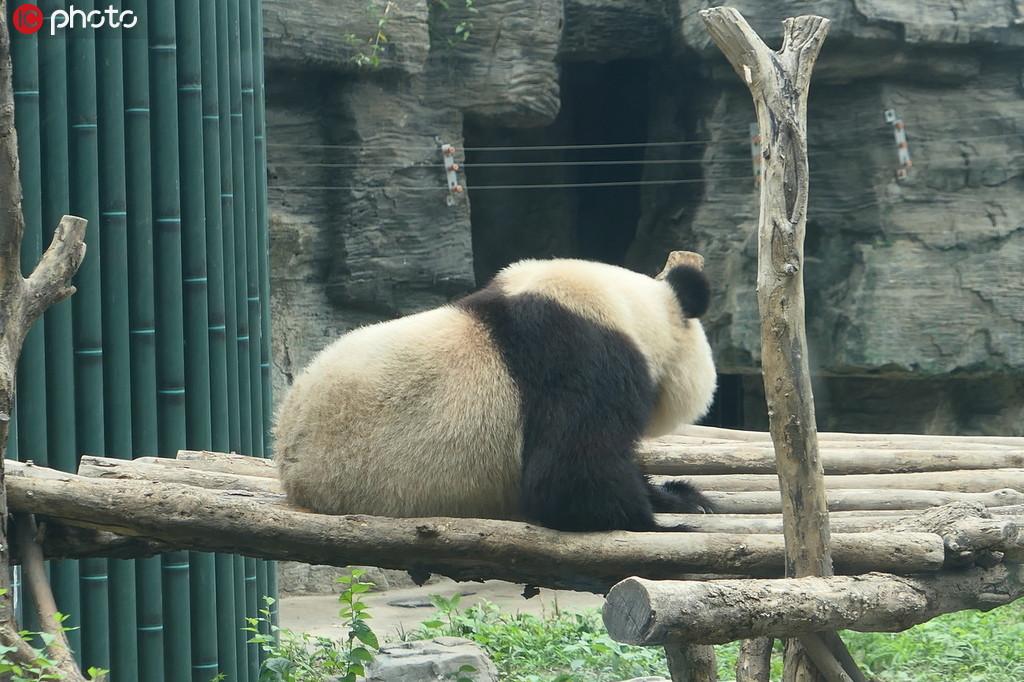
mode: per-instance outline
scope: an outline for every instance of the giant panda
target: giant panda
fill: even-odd
[[[701,417],[708,410],[716,387],[716,370],[700,318],[709,305],[709,282],[693,262],[669,268],[656,278],[608,264],[571,259],[523,260],[505,268],[483,289],[442,307],[350,331],[322,350],[296,378],[276,417],[276,459],[287,498],[300,507],[326,514],[365,514],[398,517],[470,517],[524,520],[563,531],[665,530],[655,522],[654,512],[710,512],[708,501],[686,482],[655,486],[643,475],[634,457],[641,437],[661,435]]]

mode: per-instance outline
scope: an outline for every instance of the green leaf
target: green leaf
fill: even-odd
[[[351,660],[361,663],[367,663],[372,662],[374,657],[370,651],[363,647],[354,647],[349,654]]]
[[[379,643],[377,637],[366,623],[362,622],[355,622],[351,629],[351,633],[362,642],[362,643],[375,649],[379,649]]]

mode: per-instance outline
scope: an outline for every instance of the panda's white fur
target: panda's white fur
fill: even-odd
[[[519,487],[523,464],[523,394],[489,323],[469,307],[454,304],[348,332],[319,353],[298,376],[277,413],[275,450],[285,491],[293,503],[322,513],[397,516],[444,516],[522,519]],[[630,341],[642,357],[657,396],[642,434],[654,437],[702,417],[710,405],[717,381],[711,351],[699,320],[687,318],[671,283],[610,265],[579,260],[559,259],[519,261],[500,272],[488,287],[497,299],[524,302],[543,301]],[[558,330],[552,329],[551,343],[556,343]]]

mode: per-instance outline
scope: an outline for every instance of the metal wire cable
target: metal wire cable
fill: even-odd
[[[467,186],[467,191],[490,190],[537,189],[561,189],[576,188],[690,184],[704,183],[713,180],[753,180],[752,175],[682,179],[568,183],[493,185]],[[329,185],[313,186],[291,185],[271,185],[275,190],[290,191],[358,191],[381,190],[408,191],[436,191],[447,192],[447,187],[439,185],[430,187],[416,186],[409,187],[396,185],[380,186],[337,186]]]

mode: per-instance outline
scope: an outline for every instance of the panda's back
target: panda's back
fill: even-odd
[[[297,378],[277,414],[275,451],[285,489],[293,503],[327,514],[359,513],[396,516],[459,516],[514,517],[517,504],[514,493],[519,478],[521,441],[517,390],[484,326],[461,309],[444,307],[352,331],[323,350]]]

